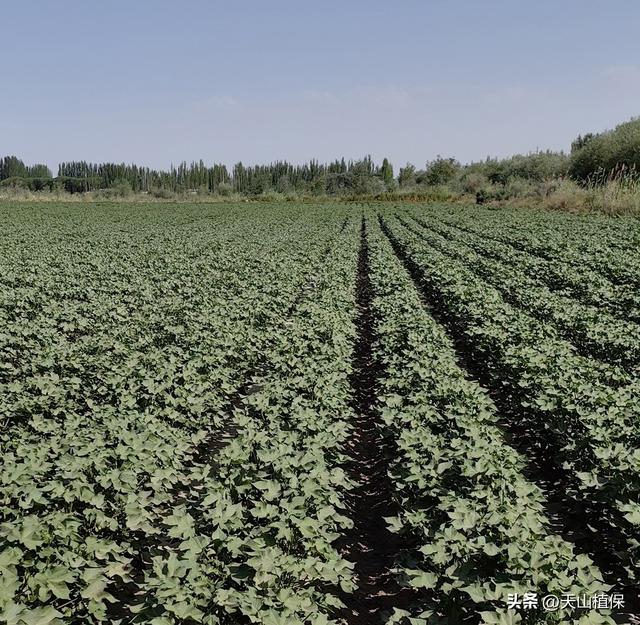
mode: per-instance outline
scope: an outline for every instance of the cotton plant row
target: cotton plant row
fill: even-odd
[[[479,253],[467,246],[466,237],[451,232],[440,226],[436,219],[428,220],[418,218],[418,223],[403,220],[403,224],[414,231],[440,250],[460,260],[482,279],[498,289],[506,300],[545,323],[552,324],[564,338],[573,344],[583,355],[619,365],[631,371],[640,370],[640,325],[618,318],[595,306],[588,305],[552,290],[542,282],[529,275],[508,258],[496,260]]]
[[[577,271],[587,270],[603,277],[616,285],[638,288],[640,284],[640,254],[637,249],[640,239],[635,218],[624,218],[619,220],[587,216],[582,218],[566,214],[517,210],[496,212],[464,208],[452,212],[458,218],[480,230],[486,236],[508,244],[520,250],[549,261],[563,263]]]
[[[462,623],[473,617],[484,623],[548,622],[613,623],[605,614],[513,613],[505,607],[508,594],[532,591],[542,594],[572,592],[596,593],[607,589],[598,570],[589,559],[552,532],[543,511],[544,494],[523,476],[524,461],[504,442],[495,406],[478,384],[467,380],[456,362],[453,346],[443,330],[423,307],[415,287],[374,220],[368,232],[376,336],[375,356],[383,370],[377,406],[399,449],[391,470],[402,513],[389,521],[393,530],[412,534],[416,545],[400,572],[406,584],[426,591],[425,597],[413,613],[397,610],[390,623]]]
[[[540,436],[552,436],[563,444],[560,458],[555,460],[570,472],[576,495],[588,501],[599,502],[611,511],[610,523],[614,528],[627,536],[630,553],[638,552],[637,532],[640,521],[640,452],[637,447],[640,440],[640,385],[634,380],[617,388],[603,380],[601,366],[576,355],[534,318],[505,302],[498,291],[485,282],[480,282],[469,268],[437,250],[398,222],[390,219],[387,223],[387,231],[417,272],[421,288],[428,292],[455,332],[464,338],[477,358],[483,360],[486,371],[495,384],[510,390],[514,401],[535,417]]]
[[[440,233],[463,242],[482,255],[510,264],[513,268],[545,284],[552,290],[590,306],[594,306],[621,319],[636,322],[640,322],[640,297],[633,285],[613,283],[596,270],[587,268],[584,264],[578,268],[554,258],[548,259],[518,249],[513,245],[508,243],[507,227],[499,222],[491,224],[479,223],[470,210],[460,215],[437,215],[437,223]],[[411,217],[418,220],[429,216],[430,225],[436,216],[431,212],[410,210]]]

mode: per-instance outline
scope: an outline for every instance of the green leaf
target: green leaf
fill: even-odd
[[[51,606],[44,606],[23,612],[20,616],[20,619],[27,625],[49,625],[57,622],[57,620],[63,617],[63,614]]]

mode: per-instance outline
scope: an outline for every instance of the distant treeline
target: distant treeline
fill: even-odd
[[[403,190],[407,191],[439,186],[448,186],[462,192],[499,194],[500,190],[552,180],[570,178],[581,183],[605,179],[623,170],[626,175],[640,169],[640,119],[634,119],[606,132],[581,136],[573,142],[570,153],[546,151],[503,159],[488,158],[484,161],[462,165],[456,159],[438,157],[420,170],[410,164],[401,167],[396,176],[392,165],[386,158],[378,165],[368,156],[360,160],[339,159],[325,165],[313,160],[299,166],[282,160],[266,165],[245,166],[241,161],[230,170],[223,164],[208,166],[202,161],[189,164],[184,162],[165,171],[136,165],[108,163],[97,164],[79,161],[61,163],[55,178],[47,166],[39,164],[28,166],[14,156],[0,158],[0,185],[30,189],[34,191],[58,189],[73,193],[113,189],[122,192],[145,192],[153,194],[191,192],[221,194],[261,195],[268,192],[322,195],[374,195]]]
[[[58,168],[58,175],[54,179],[49,169],[41,165],[29,167],[15,157],[7,157],[0,162],[0,184],[7,186],[23,186],[32,190],[59,188],[71,193],[94,191],[125,186],[133,192],[154,192],[164,190],[175,192],[195,191],[225,194],[236,193],[250,195],[257,195],[270,191],[282,192],[299,191],[322,194],[359,193],[383,192],[394,185],[393,168],[386,158],[377,166],[368,155],[360,160],[337,160],[326,165],[313,160],[301,165],[294,165],[285,161],[280,161],[266,165],[246,166],[239,161],[230,172],[225,165],[219,164],[208,166],[202,161],[189,164],[185,162],[166,171],[134,165],[108,163],[98,164],[79,161],[61,163]]]

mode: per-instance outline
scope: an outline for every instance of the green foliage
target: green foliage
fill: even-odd
[[[638,327],[553,294],[544,286],[501,263],[484,262],[477,254],[466,252],[463,245],[431,234],[439,229],[437,215],[425,231],[393,221],[391,228],[394,236],[417,267],[424,285],[442,305],[452,327],[469,341],[477,358],[486,363],[488,375],[503,388],[510,388],[524,410],[536,416],[536,426],[563,441],[561,464],[572,474],[571,491],[575,497],[608,509],[608,524],[627,537],[630,563],[637,562],[638,545],[626,505],[635,508],[640,490],[640,454],[623,450],[640,439],[640,390],[635,375]],[[561,260],[563,279],[582,284],[577,274],[592,269],[613,293],[615,284],[632,289],[638,283],[637,272],[640,260],[626,252],[610,253],[618,245],[624,226],[613,226],[608,234],[601,224],[575,221],[568,225],[544,215],[539,224],[530,217],[527,233],[513,233],[521,215],[505,216],[495,225],[490,214],[474,212],[460,215],[455,223],[478,232],[469,238],[479,246],[487,234],[546,260]],[[542,273],[549,280],[560,271]],[[629,564],[637,576],[637,564]]]
[[[575,553],[570,545],[548,530],[548,521],[541,512],[544,494],[522,476],[523,460],[504,442],[495,406],[476,383],[468,381],[456,362],[453,346],[440,326],[429,316],[408,276],[375,222],[370,220],[369,244],[374,293],[373,308],[377,318],[375,356],[385,371],[377,404],[385,423],[399,450],[391,469],[401,511],[399,517],[388,520],[394,530],[410,534],[416,547],[409,566],[403,568],[405,586],[431,589],[430,613],[444,614],[449,622],[465,622],[481,614],[485,622],[501,622],[506,594],[527,589],[543,594],[569,592],[578,588],[587,593],[606,589],[600,573],[587,556]],[[539,623],[556,623],[570,616],[566,613],[536,614]],[[415,620],[427,616],[424,603],[416,607]],[[409,612],[405,619],[388,621],[411,623]]]
[[[428,185],[434,186],[439,185],[445,185],[453,179],[459,171],[461,166],[454,158],[443,158],[439,156],[436,159],[428,163],[425,172],[416,179],[418,183],[424,182]]]
[[[29,186],[27,179],[19,176],[14,176],[5,178],[0,181],[0,187],[20,188],[25,189]]]
[[[47,179],[52,177],[52,174],[50,170],[46,165],[40,164],[36,164],[29,167],[28,170],[28,174],[30,178],[43,179]]]
[[[222,182],[218,184],[216,191],[219,195],[224,196],[229,196],[233,191],[233,185],[227,182]]]
[[[586,181],[597,176],[608,177],[617,175],[621,167],[635,172],[640,170],[640,119],[633,119],[619,125],[613,130],[594,135],[590,134],[583,137],[578,137],[572,146],[569,172],[571,176],[579,180]]]
[[[480,232],[476,230],[469,232],[435,219],[420,216],[412,220],[402,220],[403,224],[437,249],[469,266],[484,282],[497,288],[506,301],[527,311],[544,323],[553,325],[562,337],[572,342],[581,354],[623,367],[631,373],[640,365],[640,328],[635,321],[628,321],[605,310],[594,300],[592,304],[576,301],[573,297],[554,290],[555,284],[544,280],[554,268],[530,255],[500,242],[479,239]],[[623,301],[629,305],[628,295]],[[633,314],[632,309],[626,313]]]
[[[392,189],[395,181],[393,173],[393,168],[391,164],[385,157],[379,170],[379,175],[388,190]]]
[[[570,154],[548,150],[500,159],[492,158],[463,165],[453,158],[438,157],[419,170],[409,163],[400,169],[396,180],[393,166],[387,157],[377,166],[368,155],[358,160],[337,159],[324,165],[314,160],[298,165],[279,160],[266,165],[247,166],[238,161],[229,172],[223,164],[205,165],[204,161],[184,162],[167,170],[157,170],[133,164],[77,161],[60,163],[55,180],[47,166],[39,164],[29,166],[15,156],[0,158],[0,184],[7,188],[41,191],[63,190],[69,193],[101,192],[102,197],[126,197],[125,181],[133,193],[148,193],[153,197],[172,198],[173,194],[205,196],[211,194],[227,196],[233,193],[262,199],[272,192],[292,197],[311,195],[382,197],[384,193],[406,192],[420,194],[431,188],[447,189],[440,195],[479,194],[487,201],[505,201],[516,199],[541,200],[551,195],[550,184],[561,185],[563,180],[570,178],[589,188],[610,185],[607,193],[569,193],[566,185],[560,194],[547,204],[565,208],[584,208],[612,213],[640,211],[640,194],[630,191],[629,185],[637,182],[640,163],[640,119],[633,119],[605,133],[580,135],[573,141]]]
[[[407,552],[399,554],[393,573],[417,604],[391,614],[388,623],[432,625],[439,622],[533,623],[612,622],[608,615],[506,611],[507,592],[590,592],[609,588],[591,559],[557,534],[545,513],[545,493],[525,476],[526,462],[505,440],[504,421],[487,390],[500,388],[529,419],[532,432],[564,442],[557,458],[569,476],[566,495],[602,506],[607,530],[627,541],[616,557],[625,557],[630,580],[637,581],[640,474],[640,387],[636,376],[640,358],[640,261],[637,230],[629,220],[450,206],[364,207],[361,202],[317,205],[266,201],[258,205],[152,205],[50,204],[45,220],[39,206],[1,204],[0,359],[0,621],[13,625],[132,622],[142,625],[231,625],[237,623],[338,625],[342,597],[352,597],[358,581],[339,544],[353,524],[352,483],[344,469],[358,440],[353,430],[354,393],[352,363],[362,309],[355,300],[361,218],[366,216],[371,295],[372,363],[381,433],[395,451],[390,460],[391,494],[399,512],[386,520],[390,529],[407,536]],[[448,334],[463,340],[486,369],[484,385],[468,379]],[[369,158],[353,169],[339,161],[324,180],[382,179]],[[435,308],[428,308],[396,253],[414,268],[416,281]],[[438,309],[448,331],[431,315]]]
[[[572,142],[571,147],[571,152],[572,154],[586,146],[596,135],[593,133],[586,133],[584,136],[580,135]]]
[[[161,187],[157,188],[153,188],[149,190],[149,194],[153,197],[160,199],[173,199],[176,197],[176,193],[166,188]]]
[[[415,184],[416,180],[415,179],[416,168],[412,164],[408,163],[404,167],[400,168],[398,178],[400,188],[410,187]]]
[[[51,178],[34,178],[13,177],[0,180],[0,187],[16,189],[26,189],[32,191],[52,191],[55,187],[55,181]]]
[[[127,180],[123,179],[117,179],[112,182],[109,188],[110,195],[121,198],[125,198],[132,193],[132,189],[131,185]]]
[[[538,152],[526,155],[518,155],[502,160],[494,159],[473,163],[463,168],[463,177],[473,174],[484,176],[494,185],[507,185],[511,180],[518,179],[534,182],[541,182],[545,180],[560,178],[567,175],[569,167],[569,157],[562,153],[548,151],[544,152]]]
[[[32,178],[45,179],[51,178],[52,174],[47,165],[38,164],[31,166],[26,166],[21,160],[14,156],[8,156],[0,159],[0,181],[10,178],[19,178],[28,179]]]
[[[331,544],[350,522],[342,513],[342,493],[348,488],[339,447],[348,431],[348,381],[354,309],[352,283],[358,239],[346,214],[317,210],[310,222],[300,219],[303,209],[273,209],[267,205],[238,216],[236,210],[209,208],[205,219],[199,206],[169,211],[157,208],[52,207],[54,222],[40,222],[37,209],[11,211],[11,233],[3,239],[3,260],[7,263],[0,289],[0,372],[3,467],[0,489],[0,618],[21,625],[37,617],[108,624],[123,610],[137,614],[135,622],[176,623],[190,618],[209,623],[238,618],[264,622],[328,622],[338,588],[351,589],[350,568]],[[24,266],[21,262],[25,232],[32,246]]]

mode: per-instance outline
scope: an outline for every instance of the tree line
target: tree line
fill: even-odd
[[[26,188],[37,191],[59,189],[72,193],[113,189],[145,193],[180,192],[257,195],[269,192],[323,195],[373,195],[400,190],[421,189],[446,185],[465,192],[479,192],[489,187],[494,194],[512,187],[568,177],[584,184],[609,178],[620,172],[633,176],[640,166],[640,119],[633,119],[609,131],[576,137],[569,153],[546,151],[500,159],[491,158],[463,165],[454,158],[438,157],[420,169],[410,164],[400,167],[396,177],[393,166],[386,157],[380,164],[374,163],[370,155],[358,160],[339,159],[324,164],[314,160],[301,164],[278,161],[265,165],[245,165],[240,161],[230,170],[223,164],[206,165],[202,160],[190,163],[183,162],[165,171],[133,164],[97,163],[78,161],[60,163],[55,177],[45,164],[26,165],[14,155],[0,159],[0,185]]]
[[[322,164],[315,160],[299,165],[279,161],[266,165],[247,166],[240,162],[234,165],[230,172],[224,164],[206,165],[202,160],[188,164],[184,162],[167,170],[159,170],[133,164],[91,163],[83,161],[60,162],[56,178],[44,165],[29,167],[14,156],[2,159],[0,169],[0,184],[7,186],[21,186],[34,190],[59,188],[71,193],[94,191],[124,186],[134,192],[154,192],[164,190],[175,192],[191,191],[228,194],[233,192],[248,195],[257,195],[270,191],[285,193],[291,191],[325,194],[353,193],[357,194],[382,192],[394,187],[395,181],[392,166],[386,158],[377,166],[369,155],[359,160],[339,159],[327,164]]]

